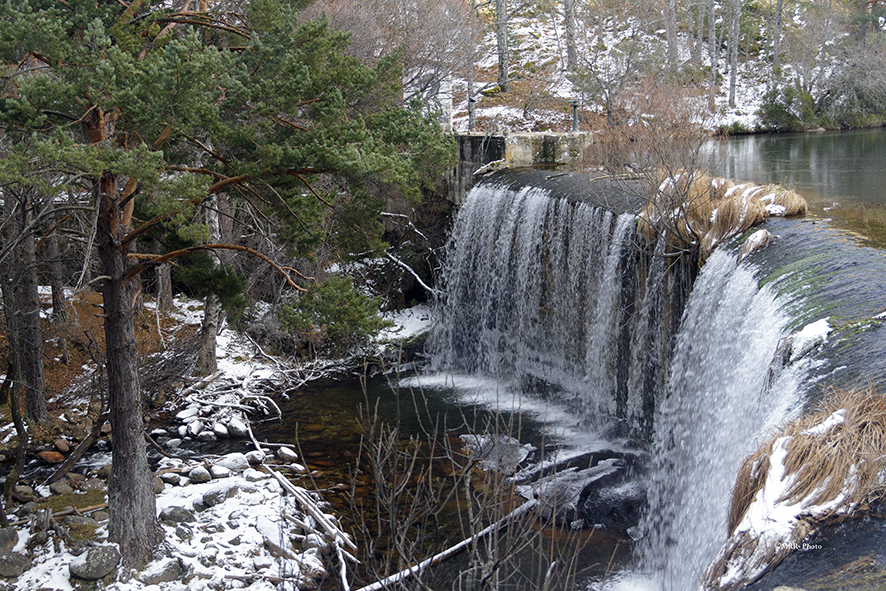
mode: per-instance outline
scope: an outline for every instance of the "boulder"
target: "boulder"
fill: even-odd
[[[61,495],[74,493],[74,489],[67,482],[63,481],[58,481],[50,484],[49,489],[52,494]]]
[[[5,577],[10,578],[19,576],[29,569],[31,565],[28,557],[15,553],[0,553],[0,577]]]
[[[228,422],[227,429],[230,436],[236,438],[244,438],[249,436],[249,429],[245,423],[236,418],[233,418]]]
[[[64,456],[56,451],[42,451],[38,454],[39,458],[48,464],[60,464],[65,461],[65,456]]]
[[[215,465],[224,467],[234,471],[242,471],[249,467],[251,463],[248,458],[249,454],[237,453],[229,453],[224,456],[215,462]],[[248,452],[251,454],[255,452]]]
[[[239,493],[239,489],[238,485],[232,482],[222,482],[219,484],[214,486],[204,493],[202,497],[204,503],[211,507],[222,503],[226,500],[235,496]]]
[[[11,551],[18,541],[18,530],[14,527],[5,527],[0,529],[0,551]]]
[[[208,482],[212,479],[210,472],[206,468],[202,466],[197,466],[190,471],[188,475],[189,480],[196,484]]]
[[[293,463],[298,459],[298,455],[295,451],[288,447],[280,447],[276,452],[276,456],[281,462],[286,463]]]
[[[71,575],[78,578],[91,581],[97,580],[102,578],[113,572],[119,563],[120,559],[120,553],[116,546],[94,546],[73,560],[69,566],[69,570]]]
[[[254,451],[246,452],[245,456],[249,464],[253,466],[261,464],[264,460],[265,456],[265,453],[259,450],[252,450]]]
[[[161,521],[168,523],[180,523],[195,522],[195,517],[193,511],[180,506],[169,506],[161,510],[159,517]]]
[[[182,568],[180,562],[176,559],[171,557],[156,561],[148,565],[142,573],[138,576],[138,580],[147,585],[160,585],[161,583],[177,581],[181,578],[182,572]]]

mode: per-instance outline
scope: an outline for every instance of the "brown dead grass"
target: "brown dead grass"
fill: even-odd
[[[44,377],[46,386],[47,404],[50,417],[57,417],[66,411],[70,411],[69,402],[64,395],[74,383],[82,378],[84,365],[92,362],[103,363],[105,347],[104,343],[102,298],[99,292],[84,292],[68,301],[67,319],[57,326],[44,319],[42,326],[44,345]],[[159,321],[151,309],[142,308],[134,315],[139,357],[142,361],[172,342],[172,329],[179,328],[173,320],[161,315]],[[69,426],[52,418],[49,424],[33,431],[34,439],[42,442],[50,441]],[[4,318],[0,315],[0,366],[5,368],[8,351]],[[11,422],[8,403],[0,405],[0,416],[6,423]],[[174,339],[188,338],[195,330],[189,327],[176,331]],[[47,296],[41,303],[45,309],[52,305]],[[15,445],[15,438],[9,444]]]
[[[639,216],[639,231],[648,242],[665,233],[673,248],[682,249],[697,245],[707,252],[721,242],[733,237],[762,222],[770,215],[765,208],[767,204],[772,203],[785,206],[785,215],[798,215],[805,214],[807,207],[806,201],[794,191],[776,185],[760,186],[749,183],[736,184],[732,179],[714,178],[704,173],[683,171],[669,180],[664,174],[653,179],[654,188],[650,193],[645,207]]]
[[[731,565],[741,565],[746,573],[756,572],[758,578],[775,567],[823,525],[838,523],[849,518],[867,515],[884,497],[886,485],[880,478],[886,467],[886,400],[878,390],[872,386],[866,389],[835,391],[813,412],[789,424],[775,434],[744,461],[737,476],[728,517],[730,538],[718,557],[707,569],[704,576],[704,588],[725,590],[738,588],[754,581],[734,578],[724,586],[720,585],[721,579]],[[787,541],[759,549],[760,539],[745,531],[736,534],[735,530],[765,483],[775,442],[783,437],[790,437],[786,447],[785,476],[793,475],[794,482],[778,502],[811,506],[834,502],[828,510],[798,521]],[[842,409],[845,419],[822,433],[808,432]]]
[[[775,440],[781,437],[790,437],[785,460],[785,475],[795,474],[795,481],[780,500],[795,504],[802,501],[809,505],[819,505],[830,502],[844,494],[838,505],[832,508],[833,516],[848,515],[853,511],[866,508],[886,495],[886,483],[881,481],[881,475],[886,469],[886,399],[874,387],[864,390],[835,391],[815,412],[789,424],[745,460],[739,472],[733,494],[728,531],[733,532],[764,483],[769,466],[768,458]],[[820,434],[805,433],[810,429],[820,424],[840,409],[844,409],[845,415],[843,422]]]

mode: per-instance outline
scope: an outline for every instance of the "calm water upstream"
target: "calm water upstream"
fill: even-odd
[[[810,217],[831,219],[835,226],[859,235],[868,244],[886,248],[886,184],[883,179],[886,168],[886,129],[878,129],[796,134],[772,134],[743,136],[709,143],[706,147],[706,155],[712,158],[711,170],[715,175],[759,183],[777,183],[793,188],[806,198],[810,205]]]

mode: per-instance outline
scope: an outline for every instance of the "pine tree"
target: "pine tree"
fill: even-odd
[[[4,0],[0,7],[0,59],[8,68],[0,89],[0,125],[8,140],[0,166],[0,184],[37,185],[29,170],[51,171],[61,184],[75,185],[81,197],[98,207],[97,240],[102,275],[113,463],[109,493],[109,538],[120,545],[124,566],[137,568],[146,563],[162,535],[157,523],[151,476],[146,459],[133,318],[137,274],[179,254],[198,251],[201,226],[192,224],[194,208],[211,195],[224,192],[280,213],[286,224],[280,231],[299,249],[324,238],[346,249],[379,247],[383,227],[378,216],[379,199],[370,187],[377,183],[395,186],[411,196],[448,161],[453,149],[436,124],[397,103],[400,71],[395,59],[383,59],[372,69],[343,54],[347,36],[330,30],[324,21],[296,23],[295,11],[301,3],[278,0],[251,0],[245,13],[171,10],[165,1],[134,0],[129,4],[83,0]],[[194,239],[195,246],[134,264],[130,252],[134,241],[165,224]],[[314,186],[323,177],[324,192]],[[324,237],[321,227],[335,229]]]

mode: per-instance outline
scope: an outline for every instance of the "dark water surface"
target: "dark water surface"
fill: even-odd
[[[762,184],[777,183],[793,188],[806,198],[810,205],[810,217],[819,219],[830,218],[835,226],[858,236],[862,242],[886,248],[886,183],[883,178],[886,167],[886,129],[877,129],[794,134],[769,134],[742,136],[709,143],[705,152],[712,157],[711,170],[715,175]]]

